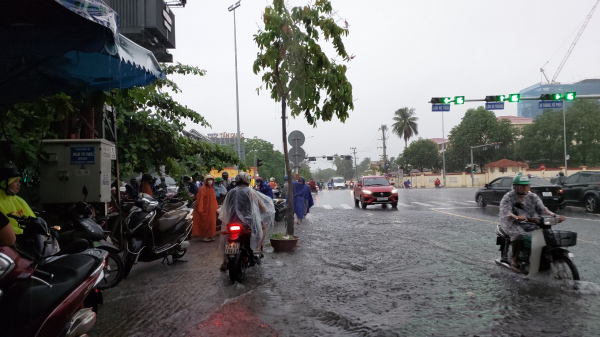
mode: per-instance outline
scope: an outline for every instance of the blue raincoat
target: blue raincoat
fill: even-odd
[[[274,195],[273,196],[273,191],[270,185],[269,185],[265,182],[264,182],[260,185],[259,190],[260,192],[265,195],[273,199]]]
[[[308,205],[307,214],[309,211],[310,207],[312,207],[314,203],[308,186],[299,184],[297,181],[293,181],[293,186],[290,192],[287,196],[288,204],[289,202],[289,197],[293,194],[294,202],[294,212],[298,218],[298,219],[303,220],[304,214],[305,200],[308,200]]]

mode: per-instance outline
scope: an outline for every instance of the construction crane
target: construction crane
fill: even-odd
[[[576,37],[575,38],[566,54],[560,64],[558,68],[551,81],[549,81],[545,73],[544,68],[539,69],[546,79],[547,82],[553,84],[558,83],[555,81],[569,57],[588,24],[594,13],[597,7],[600,2],[600,0],[597,0],[595,4],[586,18]]]

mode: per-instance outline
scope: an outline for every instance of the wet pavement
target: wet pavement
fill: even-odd
[[[400,189],[398,208],[371,206],[365,210],[355,207],[350,190],[324,191],[316,195],[315,206],[303,224],[295,229],[300,241],[294,253],[273,253],[268,248],[262,266],[249,269],[243,284],[231,284],[227,274],[218,270],[221,260],[216,243],[194,242],[184,259],[190,261],[170,266],[158,262],[136,264],[128,279],[115,288],[104,292],[105,304],[100,308],[96,325],[90,336],[441,336],[596,336],[600,330],[600,272],[597,267],[600,259],[600,216],[584,213],[582,209],[570,208],[560,212],[569,218],[559,228],[578,232],[578,244],[571,249],[582,280],[577,291],[568,283],[552,280],[548,274],[529,279],[497,266],[494,261],[498,254],[495,238],[498,207],[479,208],[474,202],[474,189]],[[274,230],[285,231],[280,223]]]

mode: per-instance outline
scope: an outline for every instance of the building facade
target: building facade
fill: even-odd
[[[538,83],[520,91],[521,97],[540,97],[541,94],[564,93],[569,92],[575,92],[579,95],[583,95],[600,94],[600,79],[588,79],[570,84],[546,84]],[[518,104],[518,117],[525,117],[534,119],[543,112],[544,109],[539,109],[539,100],[523,101],[522,99]],[[566,104],[566,108],[568,108],[574,103],[572,102],[565,101],[562,103]]]

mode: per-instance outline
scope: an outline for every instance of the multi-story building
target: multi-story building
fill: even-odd
[[[588,79],[570,84],[546,84],[538,83],[520,91],[521,97],[540,97],[541,94],[563,93],[570,92],[575,92],[579,95],[583,95],[600,94],[600,79]],[[525,117],[534,119],[543,112],[544,109],[539,109],[539,100],[521,100],[518,104],[518,117]],[[573,104],[573,102],[563,101],[567,108]]]

